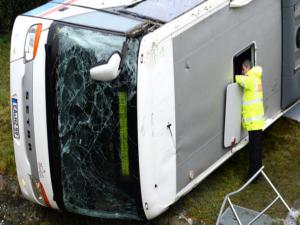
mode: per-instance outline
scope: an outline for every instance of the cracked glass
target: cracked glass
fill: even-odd
[[[56,27],[54,37],[56,41],[56,100],[58,124],[58,130],[61,164],[61,179],[64,207],[69,211],[85,215],[104,218],[133,219],[140,219],[139,204],[140,198],[137,137],[137,106],[136,102],[137,78],[137,59],[140,39],[127,39],[123,36],[87,29],[60,24]],[[116,51],[123,53],[122,58],[121,71],[118,78],[109,82],[95,81],[91,79],[89,71],[94,66],[106,63],[111,55]],[[128,50],[123,51],[125,45]]]

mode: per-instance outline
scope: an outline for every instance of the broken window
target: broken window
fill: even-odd
[[[124,36],[60,24],[56,24],[55,34],[53,34],[53,46],[57,46],[56,53],[55,71],[56,81],[55,90],[57,113],[57,121],[59,142],[58,147],[61,171],[60,170],[63,203],[66,210],[85,215],[104,218],[120,218],[135,219],[139,218],[139,206],[140,198],[137,135],[137,104],[136,100],[137,78],[137,61],[139,44],[140,40],[136,39],[127,40]],[[122,61],[121,72],[118,78],[109,82],[94,81],[90,77],[89,70],[96,65],[106,63],[111,55],[117,51],[121,53],[125,42],[128,46],[128,50]]]

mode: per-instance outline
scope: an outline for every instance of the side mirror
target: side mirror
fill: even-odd
[[[102,81],[111,81],[115,79],[119,76],[120,71],[119,70],[121,59],[121,57],[119,53],[114,53],[109,59],[107,64],[100,65],[92,68],[91,70],[90,68],[90,75],[93,80]]]

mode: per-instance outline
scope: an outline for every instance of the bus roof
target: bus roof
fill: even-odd
[[[191,0],[187,1],[177,0],[99,0],[53,0],[48,3],[30,11],[24,15],[46,18],[55,19],[59,20],[67,17],[82,14],[93,10],[97,11],[102,10],[110,11],[114,13],[123,14],[129,14],[135,17],[158,21],[162,23],[166,23],[174,19],[206,1],[208,0]],[[73,8],[73,10],[67,11],[69,8]],[[68,13],[71,11],[74,13]]]
[[[23,14],[23,15],[48,19],[70,23],[84,26],[125,33],[129,32],[137,27],[141,26],[145,21],[136,17],[130,17],[125,15],[119,15],[111,11],[103,10],[102,8],[94,9],[94,8],[75,5],[76,0],[62,1],[55,0],[47,3],[30,11]],[[108,5],[112,6],[116,6],[116,0]],[[88,3],[93,1],[87,1]]]

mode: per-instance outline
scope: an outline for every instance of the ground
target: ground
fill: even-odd
[[[41,207],[23,199],[20,194],[16,177],[14,158],[11,138],[9,92],[9,44],[10,35],[6,35],[0,34],[0,225],[58,225],[109,224],[116,225],[141,224],[137,222],[123,221],[105,221],[67,214],[62,214],[58,212]],[[218,169],[196,188],[190,193],[175,204],[164,214],[159,218],[153,221],[152,224],[168,225],[183,224],[193,221],[193,224],[214,224],[216,220],[221,204],[225,195],[237,189],[242,185],[248,166],[247,149],[243,149]],[[300,175],[299,171],[300,159],[300,124],[286,118],[282,118],[265,131],[263,158],[266,172],[280,192],[291,206],[300,209]],[[260,210],[270,202],[275,195],[264,181],[252,185],[240,195],[233,199],[233,203],[250,208]],[[282,204],[277,204],[267,213],[276,218],[283,218],[288,214]]]
[[[4,35],[0,34],[0,172],[11,175],[13,175],[15,170],[14,159],[11,137],[10,126],[10,118],[9,95],[9,61],[10,35]]]

